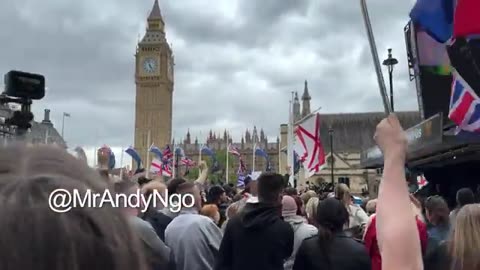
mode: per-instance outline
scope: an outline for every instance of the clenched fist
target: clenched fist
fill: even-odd
[[[387,118],[383,119],[377,126],[376,131],[374,138],[377,144],[382,151],[385,159],[395,157],[400,158],[404,161],[406,157],[407,143],[407,139],[406,134],[403,129],[396,115],[391,113]]]
[[[199,169],[203,171],[203,170],[207,168],[207,164],[206,162],[202,160],[203,161],[200,161],[198,165]]]

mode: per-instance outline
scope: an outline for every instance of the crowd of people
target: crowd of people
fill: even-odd
[[[200,164],[201,174],[195,182],[179,178],[169,180],[136,178],[107,181],[96,172],[63,150],[46,146],[9,146],[0,150],[0,229],[1,269],[6,270],[64,270],[68,269],[87,270],[240,270],[249,269],[274,270],[371,269],[406,270],[435,269],[473,270],[480,269],[480,259],[475,253],[480,244],[480,208],[472,191],[465,187],[457,192],[457,207],[451,211],[442,196],[432,196],[424,200],[409,193],[404,173],[406,138],[397,118],[392,114],[378,125],[375,138],[384,155],[384,172],[378,198],[359,205],[354,203],[347,184],[337,184],[332,193],[320,193],[311,189],[299,190],[286,186],[284,176],[273,173],[263,173],[256,179],[246,179],[242,189],[228,185],[212,185],[208,183],[205,163]],[[75,208],[65,213],[55,213],[48,207],[49,194],[57,189],[78,190],[82,193],[92,190],[100,192],[108,188],[118,194],[134,194],[138,189],[147,196],[158,190],[161,195],[167,189],[169,194],[191,195],[192,200],[177,213],[159,203],[148,205],[145,213],[134,207],[117,208],[111,205],[94,208]]]

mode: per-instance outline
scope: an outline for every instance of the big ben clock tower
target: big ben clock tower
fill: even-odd
[[[136,88],[135,117],[135,148],[141,156],[145,167],[147,167],[147,151],[152,143],[160,147],[162,147],[171,142],[172,130],[172,107],[173,103],[174,71],[174,67],[172,51],[166,40],[165,33],[165,25],[161,13],[158,0],[155,0],[153,8],[148,18],[148,25],[144,38],[138,43],[136,54],[136,70],[135,74]],[[150,141],[148,141],[148,135],[150,132]]]

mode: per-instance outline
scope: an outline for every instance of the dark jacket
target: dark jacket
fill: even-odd
[[[445,270],[454,269],[452,266],[452,262],[451,258],[448,253],[448,243],[447,241],[443,241],[433,248],[432,248],[431,252],[427,253],[427,254],[424,259],[424,270]]]
[[[165,230],[166,228],[172,220],[172,218],[159,211],[155,210],[147,211],[143,218],[146,221],[150,223],[159,237],[162,241],[165,241]]]
[[[324,253],[320,244],[318,236],[315,236],[304,240],[297,253],[294,264],[293,270],[371,270],[371,263],[366,249],[364,245],[349,237],[347,237],[344,232],[335,234],[330,245],[327,248]]]
[[[230,220],[227,224],[218,255],[215,269],[218,270],[283,270],[283,263],[291,254],[293,250],[294,234],[291,226],[281,219],[281,205],[275,206],[263,203],[247,203],[241,213]]]
[[[220,218],[218,226],[221,227],[224,222],[225,222],[226,218],[226,209],[228,208],[229,204],[223,203],[219,205],[217,205],[217,206],[219,210]]]

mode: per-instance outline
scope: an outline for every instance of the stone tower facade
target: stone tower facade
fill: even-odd
[[[302,118],[305,117],[311,113],[310,103],[311,97],[309,94],[308,87],[308,83],[305,79],[304,87],[304,91],[302,97]]]
[[[293,106],[293,121],[296,122],[300,120],[301,118],[301,113],[300,104],[297,91],[296,93],[295,91]]]
[[[135,75],[136,91],[135,114],[135,148],[140,154],[145,165],[147,158],[147,151],[152,142],[156,145],[166,145],[171,142],[172,134],[172,115],[174,83],[174,60],[172,51],[165,37],[165,24],[159,6],[158,0],[155,0],[154,5],[147,20],[148,24],[145,35],[138,44],[135,57],[136,61]]]

